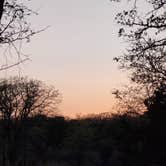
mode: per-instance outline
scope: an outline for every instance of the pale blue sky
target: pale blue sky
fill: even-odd
[[[49,84],[53,84],[58,89],[59,89],[63,96],[63,101],[60,107],[61,112],[67,115],[73,115],[79,113],[85,114],[86,113],[97,113],[110,111],[113,102],[113,98],[110,92],[114,87],[118,87],[124,83],[124,73],[118,70],[118,65],[112,61],[113,57],[122,53],[122,45],[117,35],[118,27],[114,19],[115,14],[118,12],[118,5],[112,3],[107,0],[46,0],[34,0],[30,2],[33,9],[38,11],[39,15],[32,18],[32,25],[37,28],[41,28],[49,25],[50,28],[33,38],[31,42],[24,47],[24,53],[29,54],[32,60],[21,66],[21,74],[34,78],[42,80]]]

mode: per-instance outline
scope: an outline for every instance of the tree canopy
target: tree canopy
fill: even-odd
[[[44,114],[48,115],[53,114],[55,115],[57,110],[56,109],[57,104],[60,102],[60,96],[59,92],[52,87],[47,86],[40,81],[36,80],[29,79],[24,77],[21,78],[17,77],[12,77],[9,79],[1,79],[0,84],[0,115],[2,119],[9,120],[14,119],[19,120],[26,119],[30,116],[36,115],[39,114]]]
[[[129,46],[126,50],[126,52],[124,55],[114,58],[115,60],[119,62],[121,67],[132,71],[131,77],[132,81],[142,84],[147,84],[155,86],[159,86],[161,82],[165,82],[166,80],[166,38],[164,34],[166,31],[166,12],[165,14],[166,1],[160,0],[145,0],[147,1],[141,0],[142,1],[135,0],[127,1],[127,9],[117,14],[116,19],[118,23],[121,26],[119,30],[119,36],[124,38],[129,44]]]

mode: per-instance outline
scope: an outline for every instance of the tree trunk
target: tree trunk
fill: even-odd
[[[1,23],[1,19],[3,14],[3,8],[5,0],[0,0],[0,21]]]

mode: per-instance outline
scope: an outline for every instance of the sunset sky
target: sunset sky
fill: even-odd
[[[6,76],[19,73],[23,76],[27,75],[31,78],[38,79],[53,85],[62,93],[63,101],[59,108],[62,113],[69,116],[73,116],[76,114],[81,114],[105,112],[111,111],[111,108],[114,102],[113,97],[110,91],[124,84],[126,77],[124,72],[118,70],[118,65],[113,61],[113,57],[122,54],[123,50],[123,43],[118,37],[118,27],[114,18],[115,14],[120,10],[120,5],[112,3],[108,0],[34,0],[29,2],[32,8],[40,14],[31,18],[32,26],[38,29],[49,26],[47,30],[39,34],[31,40],[31,42],[24,47],[23,52],[31,57],[31,60],[18,67],[13,68],[8,71],[2,72],[0,76]]]

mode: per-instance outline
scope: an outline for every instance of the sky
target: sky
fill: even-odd
[[[20,66],[1,73],[1,75],[21,74],[23,76],[29,76],[29,78],[33,78],[41,80],[48,84],[54,85],[62,94],[63,100],[59,107],[61,113],[67,116],[71,116],[88,114],[112,111],[112,107],[114,102],[114,99],[111,93],[112,90],[123,85],[126,79],[126,74],[118,69],[118,64],[112,61],[114,57],[122,54],[124,50],[123,48],[124,44],[118,37],[118,26],[114,20],[115,14],[124,7],[118,4],[112,3],[108,0],[46,0],[34,0],[29,2],[30,6],[40,14],[31,18],[32,27],[39,29],[49,26],[45,31],[35,36],[28,44],[24,45],[23,52],[30,56],[31,60],[26,62]]]

